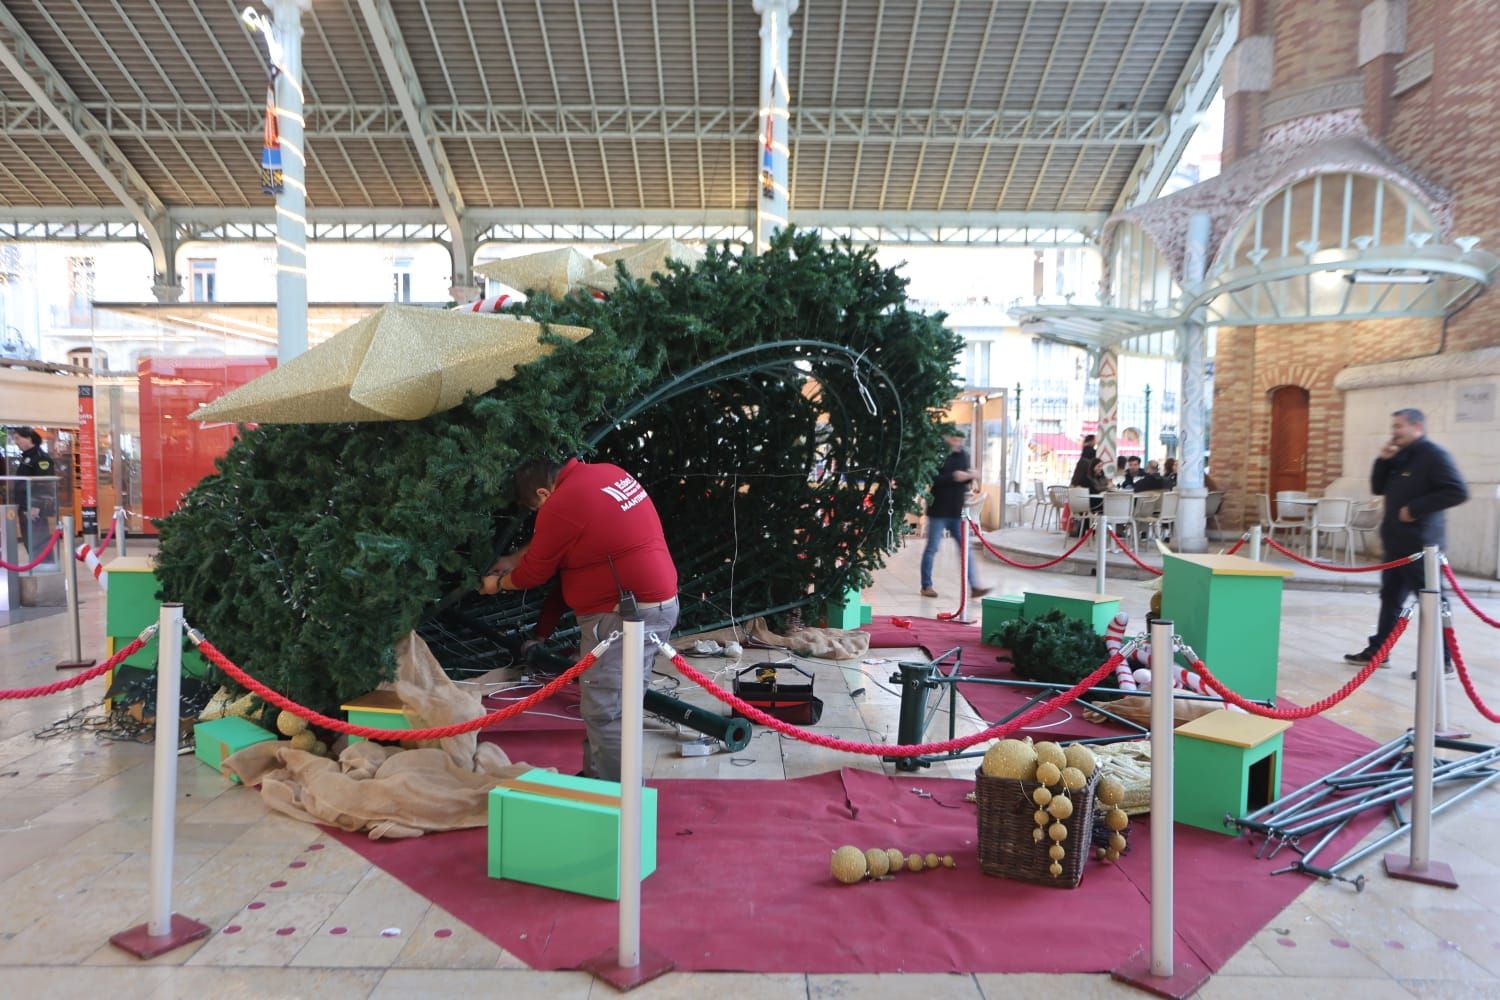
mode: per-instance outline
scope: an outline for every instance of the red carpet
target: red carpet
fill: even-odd
[[[658,869],[643,886],[643,943],[672,957],[679,969],[766,972],[1098,972],[1113,968],[1149,940],[1149,822],[1132,822],[1131,852],[1115,867],[1090,862],[1078,890],[1052,889],[983,876],[974,862],[975,811],[962,797],[973,785],[963,780],[884,776],[847,770],[792,781],[680,780],[653,783],[660,790]],[[335,833],[338,839],[536,968],[566,970],[614,945],[617,925],[613,903],[485,877],[485,830],[474,830],[382,843]],[[1286,860],[1258,861],[1248,841],[1177,827],[1177,926],[1180,953],[1216,970],[1310,883],[1304,875],[1269,875]],[[959,869],[899,875],[894,881],[842,887],[828,876],[829,850],[846,843],[955,855]],[[1373,746],[1368,740],[1331,722],[1314,718],[1286,733],[1285,787],[1297,787]],[[498,740],[514,757],[548,763],[535,749],[578,757],[573,733],[520,733]],[[1380,819],[1373,815],[1350,826],[1336,844],[1348,849]]]
[[[920,647],[931,656],[937,656],[955,647],[960,647],[963,674],[983,678],[1017,679],[1005,650],[980,643],[980,626],[921,618],[903,618],[911,627],[893,625],[890,616],[879,616],[863,630],[871,635],[872,656],[881,648]],[[1095,724],[1086,722],[1078,705],[1070,705],[1022,731],[1036,738],[1067,741],[1125,734],[1131,730],[1117,724]],[[960,684],[960,693],[981,717],[992,723],[1022,708],[1038,691],[1034,689],[978,684]],[[928,733],[931,739],[946,738],[946,733]],[[952,670],[950,661],[942,665],[945,672]],[[1006,656],[1003,662],[997,660],[997,654]],[[946,705],[946,691],[941,692]]]

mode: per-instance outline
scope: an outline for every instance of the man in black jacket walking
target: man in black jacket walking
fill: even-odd
[[[1391,436],[1372,466],[1371,491],[1385,498],[1380,535],[1387,561],[1419,553],[1428,545],[1445,546],[1445,510],[1468,500],[1467,485],[1448,452],[1425,436],[1425,417],[1419,409],[1407,408],[1392,413]],[[1391,633],[1408,598],[1425,586],[1424,564],[1419,560],[1382,571],[1381,604],[1376,633],[1370,636],[1365,650],[1344,656],[1349,663],[1364,665]]]

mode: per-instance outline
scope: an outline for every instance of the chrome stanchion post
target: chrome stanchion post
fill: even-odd
[[[77,566],[76,537],[74,533],[74,521],[72,515],[64,515],[62,519],[62,537],[54,551],[63,570],[71,647],[71,658],[56,665],[57,669],[72,669],[92,667],[95,662],[92,658],[85,660],[82,655]]]
[[[1417,686],[1413,733],[1411,824],[1408,856],[1393,852],[1386,855],[1384,861],[1387,872],[1392,877],[1453,888],[1458,886],[1449,865],[1431,860],[1431,821],[1433,806],[1433,776],[1436,730],[1436,698],[1443,668],[1439,591],[1425,586],[1418,598],[1419,613]],[[1435,565],[1437,549],[1434,545],[1423,548],[1429,567]]]
[[[1108,537],[1109,533],[1108,524],[1104,519],[1102,512],[1095,518],[1096,546],[1096,563],[1095,570],[1096,582],[1095,591],[1096,595],[1104,595],[1106,591],[1106,569]]]
[[[1448,738],[1463,738],[1470,735],[1451,728],[1449,717],[1446,678],[1446,649],[1441,625],[1438,630],[1438,640],[1439,654],[1437,662],[1441,665],[1436,673],[1437,679],[1435,690],[1435,735]],[[1444,626],[1448,621],[1443,615],[1443,602],[1441,592],[1441,574],[1442,554],[1436,546],[1430,546],[1423,549],[1424,588],[1438,593],[1439,606],[1438,619]]]
[[[1188,958],[1178,961],[1174,953],[1174,731],[1175,727],[1173,677],[1175,654],[1174,623],[1170,620],[1152,620],[1150,630],[1152,687],[1150,693],[1151,747],[1150,832],[1150,890],[1151,934],[1149,952],[1139,951],[1113,972],[1113,977],[1162,996],[1191,996],[1209,977],[1209,971]]]
[[[1249,558],[1254,561],[1260,562],[1262,558],[1262,528],[1260,524],[1256,523],[1251,526],[1249,546],[1250,550]]]
[[[211,929],[207,925],[172,912],[172,886],[178,758],[180,727],[181,647],[184,626],[182,604],[170,603],[161,606],[157,636],[158,648],[150,873],[150,905],[148,922],[112,936],[111,943],[141,958],[150,958],[207,935]]]
[[[124,557],[127,553],[126,531],[127,519],[126,510],[122,507],[116,507],[115,512],[115,524],[117,556]]]
[[[671,971],[674,963],[648,950],[644,957],[641,942],[641,916],[644,700],[641,693],[645,688],[644,623],[633,609],[623,621],[623,631],[617,641],[623,641],[621,681],[622,698],[620,787],[618,936],[616,949],[583,963],[582,967],[624,991]]]

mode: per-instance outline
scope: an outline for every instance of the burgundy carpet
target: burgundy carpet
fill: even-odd
[[[1115,867],[1090,861],[1079,889],[1067,891],[983,876],[974,861],[975,810],[963,799],[972,782],[845,771],[794,780],[669,780],[659,782],[658,869],[643,885],[643,942],[673,959],[679,969],[766,972],[1099,972],[1112,969],[1149,940],[1149,821],[1133,821],[1130,853]],[[616,917],[613,903],[484,876],[486,832],[471,830],[387,843],[335,833],[339,840],[537,969],[569,969],[615,945]],[[1178,952],[1215,971],[1310,883],[1304,875],[1269,875],[1286,860],[1258,861],[1249,842],[1178,826],[1176,867]],[[1332,722],[1314,718],[1286,732],[1285,787],[1297,787],[1374,746],[1370,741]],[[891,881],[842,886],[828,876],[829,851],[845,844],[954,855],[960,868],[902,875]],[[567,768],[579,759],[575,733],[530,732],[494,737],[515,757]],[[1374,815],[1349,825],[1333,850],[1350,849],[1380,818]]]
[[[1016,678],[1008,653],[1000,648],[981,644],[979,626],[923,618],[907,617],[896,619],[909,623],[909,627],[894,625],[891,616],[878,616],[864,630],[871,635],[871,656],[878,656],[880,648],[921,647],[931,656],[938,656],[955,647],[960,648],[963,673],[970,676],[1011,680]],[[1114,723],[1096,724],[1085,721],[1079,706],[1070,704],[1022,731],[1037,739],[1074,740],[1126,734],[1130,729]],[[1033,689],[980,684],[960,684],[960,692],[980,716],[990,722],[998,721],[1026,705],[1038,691]],[[931,739],[946,738],[946,732],[928,731]],[[944,672],[952,672],[951,660],[941,665]],[[947,691],[940,691],[944,705]]]

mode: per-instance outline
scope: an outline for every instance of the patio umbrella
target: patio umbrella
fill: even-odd
[[[518,366],[553,352],[555,345],[541,342],[542,324],[515,318],[389,304],[303,354],[200,408],[191,415],[194,420],[270,423],[329,423],[419,419],[456,406],[470,393],[483,393],[512,376]],[[592,331],[585,328],[551,325],[546,330],[573,341],[580,340]]]
[[[522,292],[543,291],[555,298],[561,298],[583,285],[586,278],[603,270],[603,265],[571,248],[565,248],[488,262],[475,266],[474,272]]]

